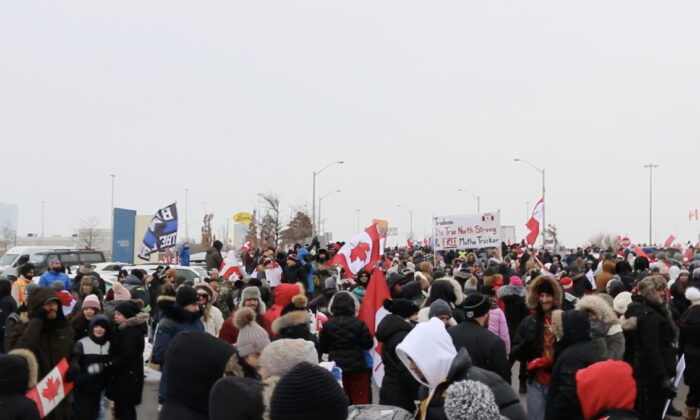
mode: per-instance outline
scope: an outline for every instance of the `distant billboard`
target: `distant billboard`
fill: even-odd
[[[134,236],[136,211],[127,209],[115,208],[114,213],[113,239],[112,248],[112,259],[119,262],[134,263]]]
[[[4,229],[7,228],[12,231],[17,232],[18,220],[18,205],[16,204],[0,203],[0,229]]]

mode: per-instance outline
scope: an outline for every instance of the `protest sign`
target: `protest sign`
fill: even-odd
[[[466,249],[493,247],[499,247],[501,243],[500,213],[498,212],[480,214],[439,216],[434,218],[434,242],[435,250]]]

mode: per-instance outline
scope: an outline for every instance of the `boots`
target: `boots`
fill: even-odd
[[[683,419],[686,420],[696,420],[698,412],[698,408],[692,407],[686,407],[685,410]]]

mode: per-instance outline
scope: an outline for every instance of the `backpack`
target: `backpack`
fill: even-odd
[[[349,407],[347,420],[413,420],[414,416],[406,410],[396,407],[384,405],[354,405]]]

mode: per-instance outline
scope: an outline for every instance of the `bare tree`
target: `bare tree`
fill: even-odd
[[[96,217],[92,216],[81,221],[81,226],[76,231],[77,236],[78,240],[80,246],[84,246],[85,248],[92,249],[96,243],[98,238],[98,230],[97,232],[98,221]]]
[[[228,240],[230,235],[228,223],[221,223],[218,230],[219,238],[223,238],[222,242],[224,243],[224,247],[225,251],[230,249],[230,244]],[[215,239],[217,239],[216,236]]]
[[[311,220],[310,216],[303,211],[297,211],[296,214],[289,223],[288,228],[281,232],[282,245],[291,245],[298,242],[302,242],[308,239],[312,236]]]
[[[280,244],[280,238],[283,225],[280,214],[279,198],[277,194],[273,192],[267,192],[267,193],[260,195],[266,206],[266,213],[262,220],[261,231],[261,238],[265,246],[268,246],[276,250],[278,245]]]
[[[257,248],[261,247],[261,241],[258,235],[258,223],[256,210],[253,210],[252,215],[252,219],[248,227],[248,231],[245,238],[245,242],[250,242],[252,248]]]
[[[13,229],[6,225],[0,230],[0,244],[4,250],[8,250],[11,246],[15,246],[17,237],[16,230]]]
[[[201,251],[206,251],[212,242],[212,233],[211,222],[214,216],[212,212],[204,215],[203,221],[203,225],[201,229]]]
[[[599,232],[588,239],[587,244],[591,246],[597,246],[601,248],[614,248],[620,245],[620,243],[614,234]]]

